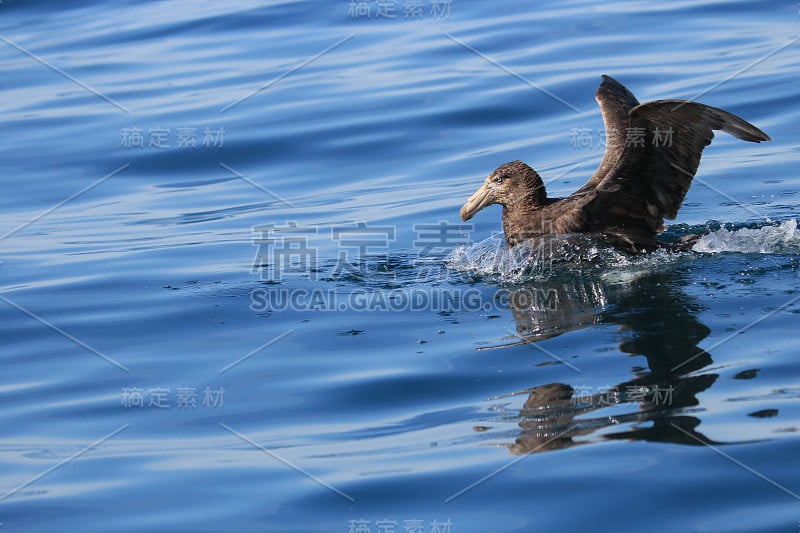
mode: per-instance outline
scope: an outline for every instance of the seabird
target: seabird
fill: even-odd
[[[585,233],[604,238],[615,246],[631,251],[648,251],[660,246],[655,236],[664,231],[664,218],[675,218],[698,167],[702,151],[713,139],[713,130],[722,130],[742,140],[753,142],[770,141],[769,136],[751,124],[724,110],[686,100],[661,100],[640,104],[628,89],[609,76],[604,75],[595,97],[601,109],[606,135],[606,148],[602,162],[588,181],[578,190],[566,198],[548,198],[541,177],[531,167],[519,160],[503,164],[493,171],[460,209],[460,217],[466,222],[487,205],[498,204],[503,205],[502,220],[507,244],[512,247],[533,237],[545,235]]]

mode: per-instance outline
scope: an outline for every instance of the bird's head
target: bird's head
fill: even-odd
[[[479,211],[485,207],[494,204],[499,204],[509,209],[524,205],[528,209],[535,209],[544,205],[546,201],[546,192],[540,176],[530,166],[518,160],[501,165],[490,174],[478,190],[470,196],[460,210],[460,216],[464,222],[469,220]]]

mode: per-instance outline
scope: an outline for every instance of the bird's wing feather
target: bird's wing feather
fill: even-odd
[[[751,124],[728,112],[699,103],[677,100],[660,100],[637,106],[631,110],[623,152],[616,164],[586,197],[583,203],[588,219],[597,218],[603,213],[612,213],[623,233],[629,228],[633,238],[648,227],[658,234],[663,228],[663,218],[674,219],[690,186],[698,167],[702,151],[713,139],[713,130],[725,131],[743,140],[757,142],[770,140],[766,134]]]
[[[629,125],[629,111],[640,104],[635,96],[624,86],[610,76],[602,75],[602,81],[595,95],[595,99],[600,107],[604,124],[606,146],[603,160],[592,176],[579,191],[586,191],[592,189],[605,178],[607,174],[616,164],[623,152],[627,136],[627,129]]]

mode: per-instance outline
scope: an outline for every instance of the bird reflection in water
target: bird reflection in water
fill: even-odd
[[[697,445],[710,440],[695,430],[701,421],[686,410],[699,404],[697,395],[712,386],[719,375],[709,373],[696,375],[697,371],[713,363],[710,355],[698,346],[711,331],[696,318],[703,307],[683,292],[684,276],[680,271],[673,270],[665,272],[646,272],[624,282],[613,282],[574,272],[511,290],[508,301],[516,322],[518,342],[490,348],[533,344],[549,338],[597,324],[614,324],[619,326],[620,341],[618,347],[622,353],[646,357],[647,368],[636,368],[633,379],[621,382],[605,391],[583,392],[580,387],[564,383],[550,383],[504,396],[529,395],[517,417],[510,418],[522,429],[514,444],[505,444],[513,454],[525,454],[565,448],[595,440],[592,435],[602,432],[602,438],[653,441]],[[616,414],[629,405],[631,412],[610,416],[599,411],[611,406]],[[554,306],[551,298],[531,298],[525,295],[544,293],[558,297]],[[623,423],[627,430],[614,432],[606,429]],[[475,431],[484,431],[492,428],[477,426]]]

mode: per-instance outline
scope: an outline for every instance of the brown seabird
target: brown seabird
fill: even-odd
[[[604,75],[595,97],[601,109],[606,133],[606,148],[602,162],[589,180],[576,192],[565,198],[548,198],[541,177],[528,165],[518,160],[501,165],[488,176],[482,185],[461,207],[460,216],[465,222],[487,205],[498,204],[503,206],[502,218],[505,237],[509,246],[514,246],[533,237],[545,235],[585,233],[603,237],[616,246],[632,251],[652,250],[659,245],[656,236],[664,231],[664,218],[675,218],[698,167],[702,151],[713,139],[713,130],[722,130],[744,141],[757,142],[771,140],[763,131],[729,112],[699,103],[683,100],[661,100],[640,104],[630,91],[611,77]]]

